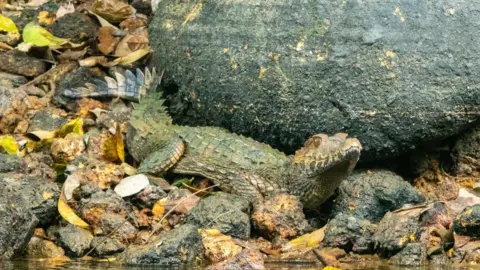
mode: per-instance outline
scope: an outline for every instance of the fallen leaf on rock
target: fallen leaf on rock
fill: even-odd
[[[149,53],[150,53],[150,50],[143,49],[139,49],[125,56],[117,58],[108,64],[113,66],[118,65],[124,66],[135,62],[143,57]]]
[[[49,192],[43,192],[42,196],[44,200],[47,200],[53,197],[53,193]]]
[[[56,16],[54,13],[50,13],[49,11],[43,10],[38,13],[37,18],[38,22],[42,25],[47,26],[52,24],[55,20]]]
[[[89,229],[89,225],[79,217],[75,213],[70,207],[66,201],[64,195],[63,191],[62,190],[58,203],[58,211],[61,216],[68,222],[78,227],[86,229]]]
[[[74,175],[69,175],[71,176],[68,176],[64,183],[63,188],[64,195],[67,200],[71,200],[73,196],[73,191],[80,186],[80,182],[78,178]]]
[[[9,18],[1,14],[0,15],[0,31],[3,31],[9,33],[19,33],[19,31],[17,27],[13,21]]]
[[[2,147],[8,155],[16,155],[18,152],[19,148],[17,142],[13,136],[7,135],[2,135],[4,136],[0,136],[0,147]]]
[[[66,135],[70,133],[74,133],[79,135],[83,135],[84,134],[83,129],[83,119],[81,118],[75,118],[77,119],[72,120],[63,126],[62,127],[58,132],[57,135],[59,137],[65,137]]]
[[[92,6],[92,11],[108,21],[112,23],[119,23],[124,20],[135,14],[136,10],[130,5],[120,1],[116,0],[96,0]]]
[[[52,139],[56,137],[56,131],[50,131],[36,130],[38,131],[33,131],[25,134],[25,136],[33,141],[38,142],[45,140],[47,140]]]
[[[50,1],[51,0],[30,0],[26,5],[31,7],[35,7],[40,6]]]
[[[313,248],[319,246],[320,244],[323,240],[325,235],[325,231],[327,227],[327,225],[323,226],[323,227],[308,234],[303,235],[288,242],[282,249],[283,252],[293,249],[298,249]]]
[[[88,12],[95,16],[99,22],[102,27],[111,27],[115,29],[119,30],[119,28],[113,25],[103,18],[94,12],[90,10],[88,10]]]
[[[125,162],[125,158],[123,137],[121,133],[121,129],[120,125],[116,125],[116,129],[115,134],[106,140],[103,146],[103,154],[104,158],[108,160],[113,162],[120,161],[123,163]]]
[[[73,4],[73,3],[70,2],[70,3],[59,6],[61,7],[57,10],[56,17],[58,19],[62,17],[67,14],[75,12],[75,8]]]
[[[72,47],[78,47],[84,44],[77,44],[70,42],[70,39],[56,37],[44,28],[34,22],[29,22],[24,28],[22,33],[23,41],[26,43],[30,43],[36,46],[40,47],[47,46],[53,49],[57,49],[63,46],[68,44]]]
[[[163,216],[165,212],[165,208],[163,202],[160,200],[156,202],[152,209],[152,213],[155,214],[153,215],[160,218],[163,217]]]
[[[125,197],[133,195],[140,192],[142,190],[149,185],[149,181],[146,175],[142,174],[137,174],[139,175],[130,176],[123,179],[120,182],[115,188],[114,191],[119,195],[122,197]]]

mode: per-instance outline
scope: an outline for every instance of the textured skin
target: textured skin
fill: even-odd
[[[347,134],[339,134],[329,137],[323,134],[315,135],[306,142],[304,147],[298,151],[295,156],[289,156],[267,145],[216,127],[196,127],[173,125],[170,118],[166,113],[158,94],[152,93],[135,107],[127,134],[127,142],[130,152],[135,159],[141,162],[138,173],[160,174],[171,168],[174,173],[196,175],[207,177],[219,185],[222,190],[240,195],[252,201],[283,192],[297,195],[306,208],[314,208],[325,201],[351,172],[359,158],[361,146],[357,139],[347,138]]]

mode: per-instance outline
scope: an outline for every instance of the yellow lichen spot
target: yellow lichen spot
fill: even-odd
[[[264,75],[265,71],[266,73],[267,68],[261,67],[260,68],[258,79],[261,80],[263,79]]]
[[[411,233],[409,237],[410,241],[414,241],[415,239],[415,233],[412,233],[412,235]]]
[[[247,48],[248,50],[248,44],[245,44],[243,48],[246,50]]]
[[[396,57],[396,55],[393,51],[387,50],[385,53],[386,58],[387,57],[394,58]]]
[[[402,16],[401,15],[400,20],[402,23],[405,22],[405,18]]]
[[[472,211],[472,208],[470,208],[465,211],[465,215],[471,215]]]
[[[327,266],[322,269],[323,270],[339,270],[341,269],[331,266]]]
[[[238,64],[235,58],[236,57],[231,57],[230,59],[231,65],[231,67],[234,72],[238,72]]]
[[[53,193],[49,192],[43,192],[43,199],[46,200],[47,200],[53,197]]]
[[[323,55],[317,55],[316,58],[317,61],[324,61],[326,57]]]
[[[189,22],[195,19],[199,14],[203,6],[203,3],[198,3],[200,4],[195,5],[192,9],[187,15],[182,25],[186,25]]]
[[[304,45],[305,41],[305,37],[302,37],[297,43],[295,49],[295,50],[299,51],[302,50],[305,44]]]
[[[279,55],[275,55],[273,58],[274,61],[277,62],[279,61]]]
[[[396,7],[394,11],[393,15],[398,16],[396,15],[400,14],[400,12],[401,12],[399,7]]]
[[[450,8],[446,9],[446,15],[452,15],[452,17],[455,13],[455,9],[453,8]]]
[[[168,30],[169,30],[173,29],[173,25],[170,21],[166,21],[163,25],[164,28]]]
[[[190,51],[186,51],[186,56],[187,58],[191,58],[191,54]]]
[[[403,245],[404,244],[409,240],[409,236],[407,236],[409,235],[405,236],[399,239],[399,245]]]
[[[273,52],[269,52],[268,55],[268,57],[273,57]]]
[[[304,58],[299,58],[299,61],[302,63],[306,62],[306,59]]]
[[[226,53],[230,50],[227,48],[223,48],[223,52]]]

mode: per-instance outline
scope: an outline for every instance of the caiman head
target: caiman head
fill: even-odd
[[[339,133],[332,136],[321,134],[315,135],[305,142],[304,146],[296,152],[293,161],[293,167],[290,185],[291,192],[297,195],[302,202],[305,208],[311,209],[317,207],[330,197],[343,180],[349,176],[358,161],[362,147],[359,141],[355,138],[348,138],[348,135],[344,133]]]

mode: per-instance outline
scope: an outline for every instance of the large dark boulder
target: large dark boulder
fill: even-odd
[[[194,0],[179,1],[161,1],[148,31],[157,64],[166,68],[165,83],[178,86],[178,92],[171,96],[171,111],[177,123],[195,125],[217,125],[226,127],[235,132],[250,136],[288,151],[296,149],[313,133],[332,133],[342,131],[358,137],[364,146],[363,160],[397,155],[429,142],[457,133],[479,118],[480,98],[480,54],[477,11],[480,7],[476,1],[453,2],[449,1],[370,0],[366,1],[320,0],[280,1],[272,0],[232,1],[222,0],[201,2]]]

